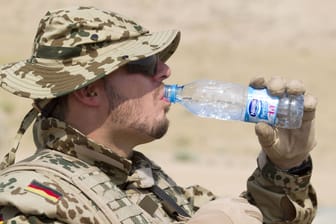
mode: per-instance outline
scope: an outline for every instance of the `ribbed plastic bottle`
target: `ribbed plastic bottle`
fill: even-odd
[[[256,89],[238,84],[211,80],[200,80],[184,85],[165,85],[165,98],[172,103],[179,103],[192,113],[201,117],[225,120],[237,120],[256,123],[262,121],[277,127],[289,129],[295,129],[301,127],[304,105],[304,95],[285,95],[281,97],[271,96],[268,94],[266,89]]]

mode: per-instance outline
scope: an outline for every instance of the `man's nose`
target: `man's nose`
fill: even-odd
[[[160,60],[158,62],[156,74],[154,75],[154,79],[161,82],[162,81],[165,79],[167,79],[171,74],[171,70],[169,66]]]

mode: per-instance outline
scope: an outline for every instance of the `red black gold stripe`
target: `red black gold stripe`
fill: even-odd
[[[34,180],[24,189],[26,190],[33,193],[43,197],[46,198],[46,199],[56,203],[62,196],[62,194],[54,189],[51,188]]]

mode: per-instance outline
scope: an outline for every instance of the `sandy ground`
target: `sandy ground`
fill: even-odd
[[[187,83],[196,79],[218,79],[247,85],[250,78],[257,75],[268,77],[275,75],[281,75],[289,79],[300,79],[304,81],[308,92],[318,97],[319,101],[316,123],[318,145],[312,153],[314,160],[314,175],[312,181],[319,195],[320,211],[315,224],[332,223],[331,215],[335,219],[336,195],[334,191],[336,183],[334,174],[336,157],[333,141],[336,129],[332,118],[336,113],[335,99],[336,69],[335,65],[336,47],[336,20],[331,19],[336,7],[333,0],[324,0],[323,4],[312,0],[265,0],[255,1],[233,0],[219,1],[165,0],[135,0],[109,1],[97,0],[93,1],[83,0],[68,1],[64,0],[27,0],[23,2],[19,0],[0,1],[0,49],[0,63],[15,61],[29,57],[33,39],[39,20],[47,10],[61,8],[73,5],[92,5],[126,14],[152,30],[156,30],[176,28],[182,30],[182,38],[180,46],[173,58],[168,61],[173,73],[168,83]],[[219,195],[237,195],[244,190],[246,180],[256,166],[255,162],[259,149],[253,125],[232,121],[222,121],[199,118],[190,114],[180,106],[172,106],[169,116],[172,124],[167,135],[162,139],[138,148],[156,161],[179,183],[184,186],[197,183],[211,189]],[[0,91],[1,150],[2,155],[9,146],[21,119],[30,106],[30,101],[12,96]],[[23,139],[19,159],[34,151],[30,132]]]

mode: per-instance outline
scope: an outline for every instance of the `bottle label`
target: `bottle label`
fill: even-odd
[[[245,117],[245,121],[257,123],[258,122],[263,121],[272,125],[275,125],[276,121],[276,117],[278,104],[279,102],[279,98],[275,96],[271,96],[268,94],[266,89],[255,89],[251,87],[248,87],[248,97],[246,106]]]

